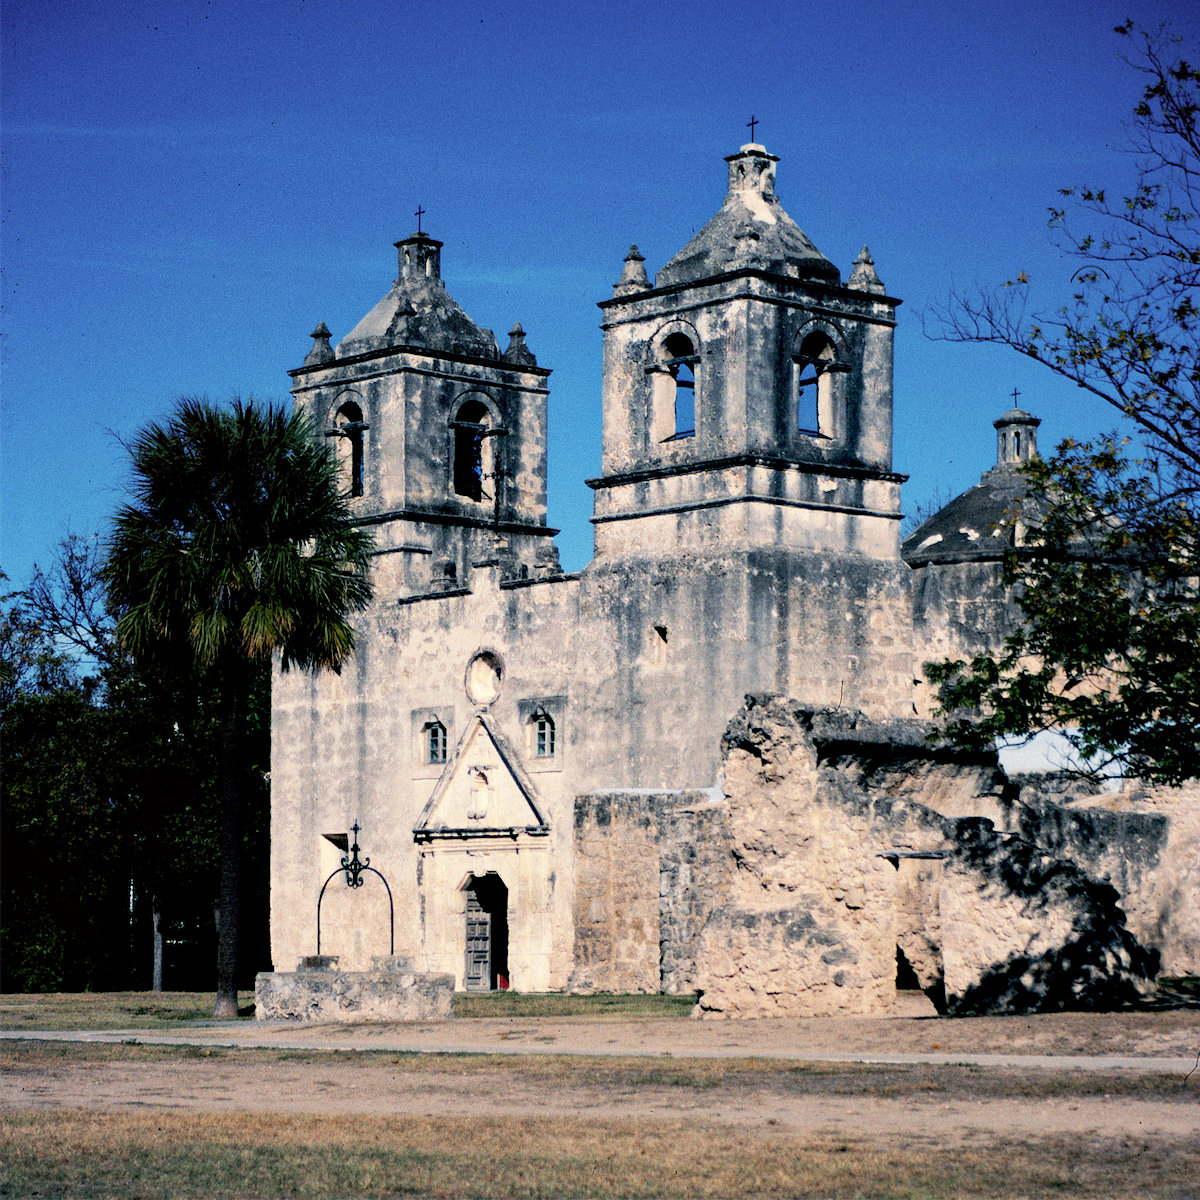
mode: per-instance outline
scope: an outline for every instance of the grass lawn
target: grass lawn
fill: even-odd
[[[1060,1105],[1128,1088],[1119,1098],[1191,1105],[1177,1078],[1080,1072],[987,1072],[978,1068],[685,1060],[601,1059],[537,1056],[516,1060],[484,1055],[432,1056],[283,1050],[0,1043],[0,1073],[29,1097],[72,1072],[88,1080],[108,1063],[154,1074],[154,1106],[30,1108],[0,1110],[0,1196],[108,1200],[267,1200],[279,1197],[470,1200],[547,1197],[644,1200],[662,1197],[801,1200],[991,1200],[1059,1196],[1095,1200],[1137,1197],[1176,1200],[1193,1197],[1200,1172],[1200,1145],[1158,1140],[1137,1134],[1016,1136],[980,1131],[950,1145],[917,1131],[881,1139],[867,1126],[840,1134],[711,1123],[707,1111],[760,1091],[820,1097],[829,1106],[868,1095],[949,1107],[979,1099]],[[285,1078],[320,1088],[337,1070],[339,1085],[371,1090],[371,1076],[398,1071],[419,1075],[421,1092],[477,1098],[518,1074],[545,1094],[583,1087],[595,1111],[496,1115],[477,1104],[472,1111],[333,1114],[256,1111],[250,1095],[237,1111],[178,1106],[171,1096],[213,1084],[230,1068],[240,1069],[243,1087],[277,1094]],[[693,1115],[631,1116],[621,1110],[637,1097],[664,1087],[680,1093]]]
[[[0,994],[0,1030],[178,1030],[183,1022],[212,1020],[215,993],[169,992],[128,992],[122,993]],[[651,994],[607,995],[529,994],[509,991],[485,993],[458,993],[453,1000],[455,1017],[521,1017],[556,1018],[619,1015],[633,1018],[652,1017],[688,1017],[694,1005],[694,997]],[[246,991],[238,993],[239,1018],[253,1018],[254,993]]]
[[[573,1118],[318,1117],[242,1114],[111,1113],[78,1111],[0,1119],[0,1195],[135,1200],[240,1200],[283,1197],[533,1198],[808,1198],[812,1200],[935,1200],[1060,1196],[1096,1198],[1193,1196],[1186,1173],[1200,1170],[1200,1158],[1129,1138],[1093,1142],[1083,1156],[1076,1138],[1053,1137],[1017,1144],[1002,1142],[951,1148],[901,1141],[886,1147],[859,1139],[757,1135],[672,1120],[645,1127],[632,1122]]]

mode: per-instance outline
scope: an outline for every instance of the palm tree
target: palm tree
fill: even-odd
[[[203,399],[187,398],[165,425],[151,424],[131,444],[134,501],[117,512],[104,571],[109,601],[118,615],[117,643],[137,659],[214,674],[222,694],[220,765],[222,812],[217,1018],[237,1016],[236,989],[242,797],[247,772],[246,721],[255,672],[277,652],[282,668],[338,669],[352,651],[355,636],[346,616],[365,607],[372,596],[367,571],[371,535],[353,526],[328,445],[306,416],[248,400],[221,410]]]

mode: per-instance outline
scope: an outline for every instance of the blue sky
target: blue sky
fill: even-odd
[[[970,486],[994,460],[993,421],[1013,400],[1042,417],[1041,445],[1113,427],[1112,410],[1007,350],[929,341],[920,318],[955,287],[999,283],[1024,269],[1047,304],[1063,296],[1076,265],[1051,246],[1045,217],[1061,186],[1091,183],[1119,191],[1134,175],[1125,132],[1141,79],[1116,56],[1125,44],[1111,29],[1128,17],[1148,29],[1168,21],[1196,58],[1200,10],[1178,0],[872,4],[844,0],[530,3],[280,0],[77,5],[58,0],[7,0],[2,13],[3,327],[0,406],[0,566],[19,587],[64,533],[102,531],[127,479],[121,442],[183,395],[283,397],[321,319],[339,340],[387,291],[395,274],[393,242],[411,232],[418,204],[428,232],[443,241],[442,272],[450,291],[476,322],[503,335],[519,319],[541,364],[552,368],[550,518],[569,569],[590,559],[590,493],[582,480],[599,472],[600,310],[634,241],[654,272],[719,208],[725,189],[725,157],[749,139],[749,116],[760,118],[756,138],[780,158],[776,188],[786,210],[845,275],[865,242],[890,293],[904,299],[897,336],[895,469],[909,473],[905,507]]]

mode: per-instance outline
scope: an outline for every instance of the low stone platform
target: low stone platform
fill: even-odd
[[[452,1014],[454,979],[450,974],[417,974],[410,959],[399,956],[376,956],[369,971],[339,971],[337,956],[315,956],[302,959],[294,973],[272,972],[258,973],[255,983],[255,1014],[258,1021],[327,1022],[386,1022],[448,1019]]]

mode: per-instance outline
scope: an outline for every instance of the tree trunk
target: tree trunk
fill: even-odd
[[[151,900],[151,907],[153,942],[152,992],[159,992],[163,991],[162,977],[163,955],[163,942],[161,928],[161,911],[158,896],[153,896]]]
[[[236,1018],[238,1014],[236,986],[238,947],[242,851],[243,795],[246,772],[246,729],[251,673],[248,663],[235,662],[224,673],[224,696],[221,729],[221,775],[222,797],[221,852],[217,977],[217,989],[214,1018]]]

